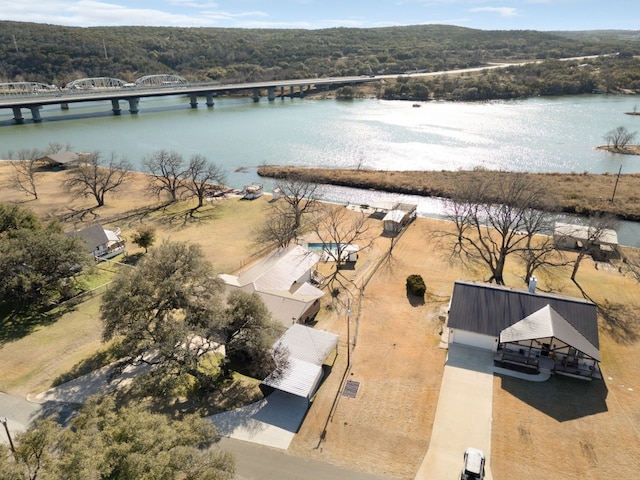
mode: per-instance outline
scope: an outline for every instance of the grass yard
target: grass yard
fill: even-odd
[[[338,354],[326,370],[330,371],[288,453],[320,460],[394,478],[413,479],[428,448],[446,352],[439,347],[439,335],[455,279],[477,280],[487,276],[485,270],[470,269],[450,259],[450,245],[436,241],[432,231],[450,228],[446,222],[419,218],[405,232],[390,251],[390,239],[379,235],[383,229],[380,220],[370,220],[374,229],[372,248],[361,252],[354,269],[342,271],[344,287],[336,299],[326,295],[315,327],[340,334]],[[638,282],[613,268],[585,259],[578,272],[577,285],[570,281],[570,267],[537,273],[539,289],[591,299],[601,307],[599,315],[603,381],[585,382],[558,376],[543,384],[525,382],[508,377],[495,376],[491,463],[494,479],[529,478],[597,479],[634,477],[640,469],[637,447],[640,443],[640,293]],[[139,175],[115,197],[109,197],[105,208],[94,209],[87,199],[69,199],[61,187],[62,172],[47,172],[40,175],[40,199],[23,203],[45,218],[61,218],[68,229],[79,228],[93,221],[120,227],[129,240],[140,226],[156,227],[157,241],[181,240],[199,243],[218,271],[231,273],[261,255],[264,247],[255,243],[255,228],[262,220],[270,197],[249,201],[233,198],[214,200],[190,217],[190,205],[182,204],[165,209],[144,194],[145,178]],[[42,392],[56,381],[108,357],[100,340],[99,298],[92,298],[52,323],[36,327],[28,336],[0,342],[0,390],[19,395]],[[405,281],[410,274],[420,274],[428,285],[424,303],[406,294]],[[508,260],[504,281],[513,288],[524,288],[522,266],[512,257]],[[347,379],[361,383],[355,399],[340,396],[342,381]],[[254,387],[244,382],[224,394],[232,407],[239,396]],[[25,200],[5,185],[0,190],[1,202]],[[347,371],[347,317],[352,348]],[[8,178],[9,166],[0,164],[0,180]],[[322,274],[329,275],[335,266],[321,263]],[[143,252],[129,243],[130,253]],[[351,315],[345,311],[348,297]]]

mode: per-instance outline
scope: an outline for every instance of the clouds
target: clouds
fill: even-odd
[[[334,27],[371,27],[424,24],[447,24],[487,30],[498,29],[570,30],[605,29],[637,29],[637,21],[630,15],[621,18],[618,12],[628,10],[635,0],[608,0],[605,9],[600,0],[374,0],[236,0],[0,0],[0,20],[9,20],[73,26],[106,26],[123,25],[246,28],[297,28],[314,29]]]

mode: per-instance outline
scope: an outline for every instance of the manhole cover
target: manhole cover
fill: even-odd
[[[343,396],[345,396],[351,398],[356,398],[357,393],[360,385],[360,382],[359,382],[348,380],[345,385],[343,392]]]

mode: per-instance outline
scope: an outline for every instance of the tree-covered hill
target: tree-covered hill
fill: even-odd
[[[587,32],[574,33],[562,32],[549,33],[533,31],[486,31],[452,26],[434,25],[357,29],[337,28],[317,30],[188,28],[166,27],[69,27],[40,24],[2,21],[0,25],[0,81],[36,81],[61,85],[71,80],[84,77],[112,76],[131,81],[144,75],[158,73],[177,73],[193,81],[236,81],[367,74],[396,74],[419,71],[436,71],[477,66],[498,61],[555,58],[612,53],[623,50],[631,54],[640,54],[639,32],[602,33],[591,35]]]

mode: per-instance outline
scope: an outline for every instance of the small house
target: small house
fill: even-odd
[[[95,260],[104,260],[112,258],[120,254],[125,253],[126,249],[125,240],[120,237],[120,229],[112,230],[105,229],[102,225],[97,224],[79,231],[73,232],[70,235],[80,238],[85,242],[87,252],[94,256]]]
[[[383,218],[383,229],[385,233],[394,234],[398,233],[416,218],[417,212],[417,205],[397,202],[377,202],[371,206],[377,211],[381,211],[385,212],[385,216]]]
[[[514,366],[532,373],[545,371],[587,379],[600,376],[599,369],[600,356],[596,305],[583,299],[528,290],[512,288],[479,282],[456,281],[450,303],[447,324],[449,342],[494,351],[497,365],[510,367]]]
[[[258,293],[270,311],[273,318],[288,327],[294,323],[308,323],[316,316],[320,308],[320,299],[325,293],[312,283],[312,270],[320,259],[320,255],[297,245],[292,247],[278,249],[236,275],[224,274],[218,276],[225,283],[227,291],[241,290],[250,293]]]

